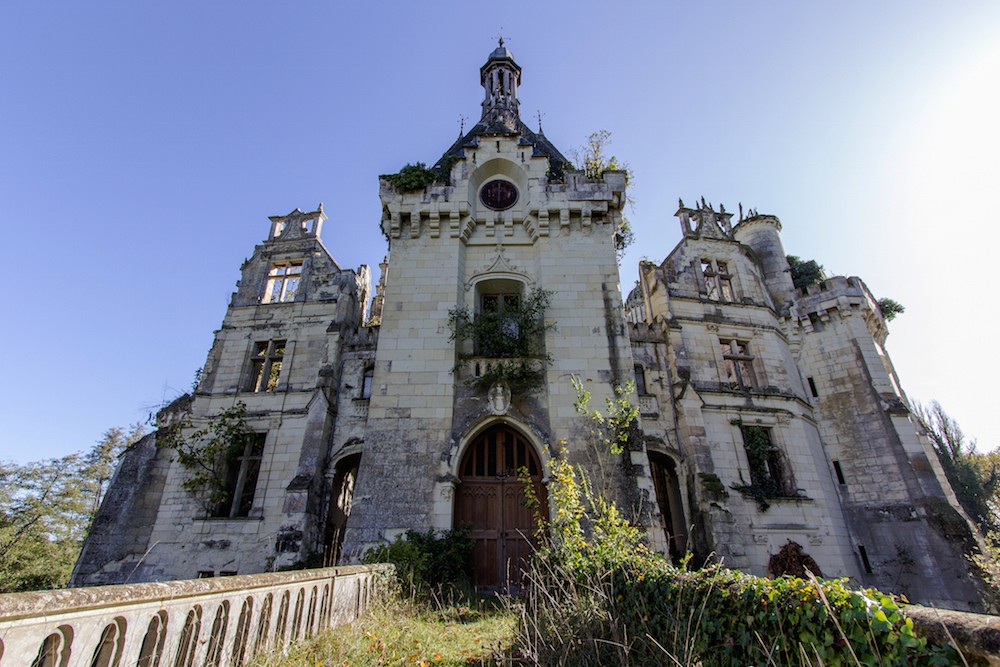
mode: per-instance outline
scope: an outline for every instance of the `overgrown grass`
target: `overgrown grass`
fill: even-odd
[[[354,624],[333,629],[292,647],[287,654],[278,653],[257,657],[255,667],[350,667],[368,665],[389,665],[431,667],[508,664],[515,636],[516,615],[507,607],[487,598],[467,602],[445,603],[438,601],[424,603],[394,597],[374,606],[369,614]]]

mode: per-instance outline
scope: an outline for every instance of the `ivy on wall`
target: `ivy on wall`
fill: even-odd
[[[552,292],[536,288],[526,295],[492,312],[473,312],[466,308],[457,308],[449,311],[450,340],[466,343],[471,342],[474,350],[473,354],[461,353],[459,358],[466,359],[476,356],[497,359],[488,370],[470,382],[478,388],[485,389],[499,382],[505,382],[514,394],[532,391],[543,385],[543,367],[551,361],[544,351],[544,333],[555,325],[544,321],[544,312],[550,302]]]

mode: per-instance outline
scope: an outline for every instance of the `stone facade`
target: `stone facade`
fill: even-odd
[[[706,203],[677,209],[683,238],[661,263],[642,262],[638,286],[622,301],[615,245],[627,186],[624,172],[589,174],[575,169],[542,133],[527,129],[517,111],[521,69],[501,43],[479,72],[485,93],[482,119],[443,154],[426,185],[408,189],[391,179],[381,180],[381,226],[391,247],[372,300],[369,270],[341,269],[319,241],[324,210],[273,217],[268,238],[247,261],[194,395],[161,414],[162,425],[187,419],[191,430],[241,402],[255,437],[225,462],[225,502],[202,505],[183,484],[191,472],[148,438],[127,452],[73,577],[77,585],[259,572],[303,562],[354,562],[368,549],[408,530],[443,530],[468,522],[477,538],[476,575],[484,586],[504,583],[480,572],[517,562],[524,548],[512,534],[524,495],[512,473],[516,465],[539,463],[535,481],[544,488],[544,461],[564,442],[567,456],[601,478],[619,502],[647,530],[653,547],[676,558],[687,550],[757,574],[767,574],[769,559],[790,541],[801,545],[826,576],[847,577],[941,606],[975,608],[979,602],[960,548],[973,537],[884,351],[886,325],[861,279],[834,277],[800,292],[792,284],[776,217],[754,214],[737,218]],[[536,383],[522,388],[501,372],[511,355],[483,341],[454,336],[456,312],[495,317],[502,337],[519,336],[514,312],[539,292],[548,298],[538,353],[528,360]],[[640,427],[620,460],[601,466],[576,407],[572,377],[582,381],[598,406],[626,381],[635,380]]]

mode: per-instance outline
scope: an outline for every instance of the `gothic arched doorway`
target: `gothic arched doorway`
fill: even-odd
[[[469,444],[459,466],[459,481],[455,503],[455,527],[467,526],[474,543],[472,583],[478,588],[497,589],[519,584],[528,559],[534,550],[535,517],[536,509],[527,507],[525,489],[526,485],[517,478],[523,468],[531,478],[538,504],[537,512],[546,520],[548,516],[547,492],[542,482],[542,468],[535,448],[525,437],[511,427],[501,424],[489,428],[481,433]]]

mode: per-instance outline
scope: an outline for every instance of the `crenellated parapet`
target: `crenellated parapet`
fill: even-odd
[[[397,192],[392,183],[381,180],[380,195],[383,204],[382,229],[391,241],[403,237],[415,239],[425,235],[431,238],[457,238],[467,242],[474,234],[493,239],[515,238],[521,230],[533,244],[540,238],[564,234],[573,230],[587,232],[599,229],[610,235],[619,228],[626,184],[625,172],[608,170],[598,179],[587,178],[582,172],[568,171],[560,181],[552,181],[545,175],[547,165],[525,165],[515,156],[493,158],[493,163],[502,160],[503,164],[490,164],[477,167],[476,163],[455,165],[455,185],[433,184],[414,192]],[[479,201],[486,181],[511,182],[517,193],[517,203],[504,210],[493,210]],[[495,142],[500,145],[514,143],[507,139],[499,139]],[[548,162],[545,157],[533,159]]]
[[[834,314],[843,319],[858,315],[862,317],[869,332],[879,345],[883,345],[889,333],[876,301],[863,281],[857,277],[834,276],[800,290],[795,306],[798,318],[808,332],[815,329],[817,323],[826,324]]]

